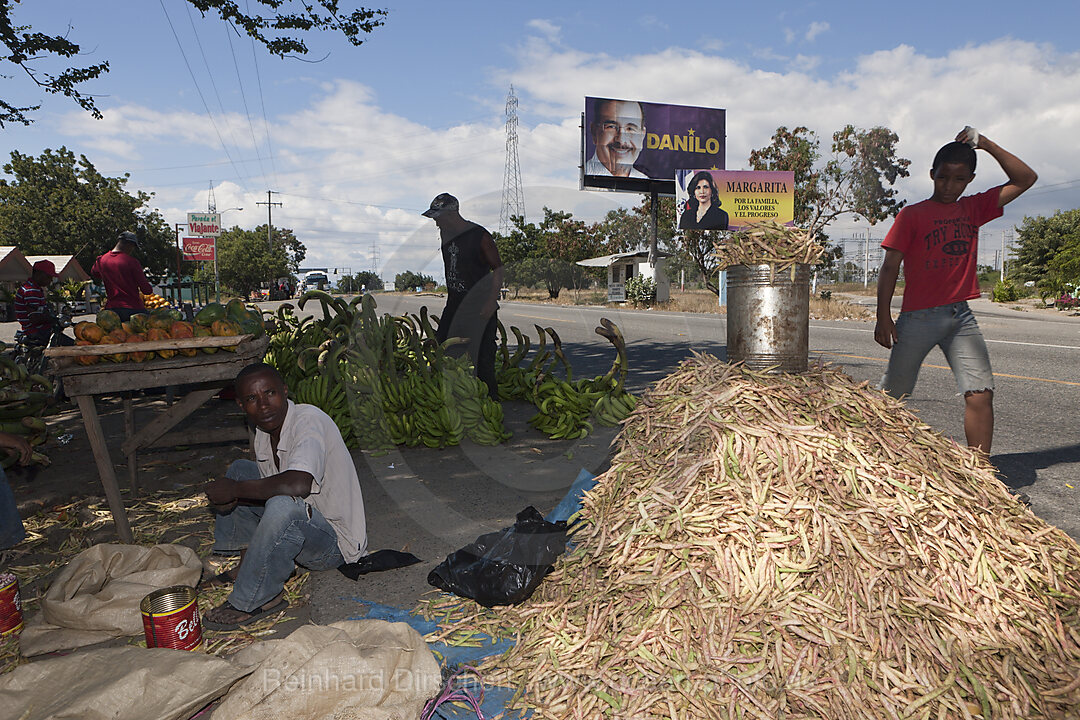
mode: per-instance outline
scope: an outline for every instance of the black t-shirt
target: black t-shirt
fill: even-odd
[[[475,225],[441,245],[449,300],[459,301],[491,273],[491,267],[484,258],[480,247],[485,238],[490,238],[489,232],[481,226]]]

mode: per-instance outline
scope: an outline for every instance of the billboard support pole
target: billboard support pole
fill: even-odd
[[[650,233],[650,238],[648,256],[648,261],[650,268],[655,268],[657,260],[658,213],[659,195],[656,190],[652,190],[651,194]]]

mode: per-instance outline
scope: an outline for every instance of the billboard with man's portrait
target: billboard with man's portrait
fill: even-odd
[[[642,192],[656,191],[668,195],[675,195],[674,174],[678,168],[704,167],[720,170],[724,169],[726,144],[725,110],[604,98],[586,97],[582,141],[582,187]]]

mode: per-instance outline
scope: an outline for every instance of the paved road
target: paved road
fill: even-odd
[[[996,432],[991,459],[1012,486],[1029,495],[1035,512],[1080,540],[1080,426],[1075,420],[1080,401],[1080,318],[1052,312],[1015,309],[976,299],[973,306],[990,348],[996,379]],[[500,317],[505,324],[530,329],[534,323],[555,326],[565,343],[573,365],[589,372],[605,370],[611,358],[610,346],[591,331],[603,315],[618,323],[628,341],[632,382],[638,389],[667,374],[693,350],[726,357],[726,321],[722,316],[504,302]],[[874,342],[871,322],[813,320],[810,324],[810,350],[812,358],[840,365],[856,380],[879,381],[889,353]],[[930,426],[964,443],[962,401],[943,356],[937,349],[927,359],[908,405]],[[379,308],[390,312],[415,311],[424,302],[435,312],[441,307],[442,299],[386,296]]]

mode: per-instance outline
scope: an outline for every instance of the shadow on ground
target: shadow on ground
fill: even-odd
[[[1004,483],[1011,488],[1016,489],[1033,485],[1036,481],[1038,471],[1047,469],[1056,465],[1076,463],[1080,462],[1080,443],[1068,446],[1052,448],[1031,452],[995,455],[990,458],[991,463],[998,469]]]

